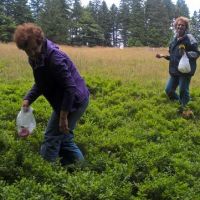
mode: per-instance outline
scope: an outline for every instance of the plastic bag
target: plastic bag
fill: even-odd
[[[18,113],[16,121],[18,134],[21,137],[26,137],[31,134],[36,127],[36,123],[35,118],[33,114],[33,110],[30,106],[27,111],[22,107],[19,113]]]
[[[188,57],[187,57],[186,53],[184,53],[179,62],[178,69],[181,73],[188,73],[192,70],[191,69]]]

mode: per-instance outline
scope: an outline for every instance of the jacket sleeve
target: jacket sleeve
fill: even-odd
[[[164,58],[169,61],[170,61],[171,51],[172,45],[172,41],[169,45],[168,51],[169,55],[166,55]]]
[[[168,55],[164,57],[165,59],[169,61],[170,60],[170,56]]]
[[[196,39],[190,34],[188,34],[189,42],[190,40],[190,46],[191,44],[189,51],[186,50],[186,53],[189,59],[197,59],[200,55],[200,53],[198,49],[198,45]]]
[[[196,51],[190,51],[186,52],[186,53],[188,57],[189,58],[193,59],[197,59],[200,55],[200,52]]]
[[[74,101],[76,88],[76,84],[74,79],[72,75],[72,71],[71,65],[73,65],[73,64],[66,55],[65,55],[58,51],[56,51],[52,53],[50,60],[50,67],[52,71],[52,75],[53,74],[56,81],[63,92],[63,99],[61,105],[61,110],[70,112]]]
[[[29,104],[32,104],[41,94],[41,93],[36,84],[34,84],[31,89],[25,96],[23,99],[26,100],[30,101],[29,102]]]

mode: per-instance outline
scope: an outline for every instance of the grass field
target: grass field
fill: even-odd
[[[159,52],[159,53],[168,54],[167,48],[152,48],[148,47],[142,48],[127,48],[123,49],[115,48],[85,48],[87,47],[77,48],[65,46],[61,46],[61,49],[68,54],[77,66],[82,74],[101,75],[106,76],[110,78],[118,79],[126,82],[132,80],[136,80],[141,81],[142,84],[153,81],[160,81],[165,83],[166,79],[168,76],[168,61],[161,59],[159,60],[155,58],[155,54]],[[27,57],[23,51],[17,49],[14,44],[0,44],[1,48],[0,49],[1,68],[6,67],[1,74],[1,78],[10,79],[11,78],[16,79],[21,78],[25,76],[30,76],[30,69],[27,68]],[[199,80],[200,72],[199,69],[193,79],[193,85],[199,85]]]
[[[119,79],[124,81],[128,81],[133,79],[137,79],[143,82],[154,80],[165,80],[167,75],[167,62],[160,60],[155,60],[155,55],[157,51],[164,53],[168,53],[166,49],[140,48],[121,49],[113,48],[76,48],[61,46],[61,49],[67,53],[72,59],[76,64],[82,74],[86,74],[97,75],[101,74],[112,78]],[[30,69],[28,67],[27,60],[26,56],[24,52],[17,49],[14,44],[1,44],[0,52],[1,64],[1,68],[6,67],[1,74],[1,77],[6,79],[15,78],[13,79],[21,78],[28,75],[29,76]]]
[[[111,48],[76,48],[61,46],[62,50],[68,54],[77,66],[80,72],[84,76],[91,93],[90,104],[84,116],[80,121],[75,133],[76,142],[84,153],[86,161],[80,165],[74,165],[63,168],[57,163],[51,164],[43,160],[38,153],[43,139],[43,135],[51,110],[45,99],[41,97],[32,105],[34,109],[37,123],[37,128],[31,137],[24,140],[17,137],[15,121],[23,96],[31,86],[33,82],[31,69],[28,64],[26,55],[12,44],[0,44],[0,160],[0,199],[5,200],[112,200],[200,200],[200,87],[200,69],[200,58],[198,62],[197,71],[191,82],[191,93],[192,99],[189,105],[194,112],[196,118],[184,119],[177,113],[178,103],[169,101],[165,95],[164,90],[168,74],[168,61],[154,58],[156,53],[167,53],[167,48],[127,48],[123,49]]]

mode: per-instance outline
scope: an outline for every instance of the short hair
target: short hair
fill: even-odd
[[[185,23],[186,29],[189,29],[189,19],[185,17],[181,16],[177,18],[176,19],[174,23],[175,28],[176,28],[179,21],[183,21]]]
[[[28,46],[29,42],[35,40],[38,45],[42,44],[42,43],[44,39],[44,34],[41,28],[42,27],[40,27],[33,23],[23,23],[25,24],[18,25],[14,33],[14,41],[19,49],[23,49],[24,50]]]

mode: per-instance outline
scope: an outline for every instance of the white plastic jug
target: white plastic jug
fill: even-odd
[[[36,123],[35,118],[33,114],[33,110],[30,106],[27,111],[22,107],[19,113],[18,113],[16,121],[18,134],[21,137],[26,137],[31,134],[36,127]]]

